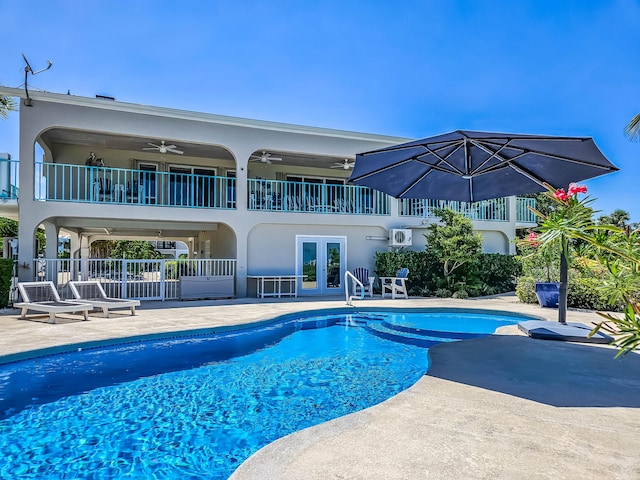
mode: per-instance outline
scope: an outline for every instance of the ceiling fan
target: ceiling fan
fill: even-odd
[[[273,155],[272,154],[265,151],[263,151],[261,155],[256,154],[252,155],[250,159],[254,161],[259,161],[263,163],[269,164],[273,161],[281,161],[282,159],[283,158],[271,156]]]
[[[147,143],[152,147],[146,147],[141,150],[156,150],[162,154],[168,153],[183,154],[184,152],[177,149],[177,145],[166,145],[163,139],[159,145],[149,142]]]
[[[345,170],[347,170],[351,168],[355,165],[355,161],[349,161],[349,160],[345,158],[343,162],[335,162],[333,166],[330,167],[333,168],[342,168]]]

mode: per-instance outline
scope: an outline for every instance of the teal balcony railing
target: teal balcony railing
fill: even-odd
[[[236,208],[235,199],[235,178],[181,173],[162,172],[104,167],[97,167],[63,164],[44,163],[36,165],[36,177],[35,194],[36,200],[121,204],[150,205],[180,207],[230,209]]]
[[[519,223],[537,224],[537,216],[531,211],[529,207],[534,208],[536,207],[536,200],[533,198],[516,197],[516,221]]]
[[[499,198],[471,203],[456,201],[449,201],[425,199],[400,199],[399,207],[401,216],[407,216],[430,217],[434,216],[434,210],[438,208],[449,208],[464,215],[472,220],[479,221],[508,221],[509,218],[506,198]]]
[[[19,162],[16,160],[10,160],[2,158],[0,161],[0,199],[5,200],[15,200],[18,198],[19,190],[17,186],[18,182],[18,168]]]
[[[248,179],[248,210],[261,210],[274,212],[310,212],[317,213],[389,215],[389,197],[384,193],[365,187],[340,184],[318,183],[255,179]]]

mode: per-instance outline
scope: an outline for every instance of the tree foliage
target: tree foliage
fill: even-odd
[[[625,127],[625,135],[632,141],[636,141],[640,140],[640,113],[633,117]]]
[[[434,213],[441,221],[430,225],[426,234],[424,234],[428,248],[442,264],[445,278],[449,278],[454,271],[466,263],[476,261],[482,249],[482,238],[480,234],[474,231],[472,221],[461,214],[450,209],[435,209]]]
[[[149,241],[132,241],[120,240],[115,242],[115,244],[110,252],[110,258],[139,259],[152,259],[161,258],[162,256],[153,246]]]
[[[598,218],[597,223],[601,225],[611,225],[615,226],[619,228],[625,228],[630,220],[630,214],[626,211],[621,209],[617,209],[607,215],[602,215]]]
[[[9,112],[17,110],[17,105],[13,98],[5,96],[0,96],[0,118],[4,119],[8,118]]]

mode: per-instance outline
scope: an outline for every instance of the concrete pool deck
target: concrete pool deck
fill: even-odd
[[[608,346],[529,339],[514,326],[499,328],[498,335],[430,348],[431,365],[428,374],[409,389],[374,407],[286,436],[254,454],[232,475],[233,480],[264,479],[550,479],[640,479],[640,355],[633,353],[614,361],[615,350]],[[81,316],[61,315],[57,325],[49,324],[46,315],[33,320],[19,320],[17,309],[0,315],[0,356],[68,344],[194,329],[238,325],[266,320],[282,314],[312,310],[345,307],[344,299],[317,300],[301,298],[282,300],[241,299],[225,301],[144,302],[134,317],[115,311],[110,318],[102,318],[99,313],[82,323]],[[453,307],[491,309],[535,315],[555,320],[557,311],[519,303],[513,295],[478,300],[424,299],[396,300],[367,299],[356,304],[365,307]],[[594,312],[569,311],[567,320],[588,323],[600,319]]]

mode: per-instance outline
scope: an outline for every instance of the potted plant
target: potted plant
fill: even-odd
[[[541,245],[537,233],[531,232],[524,242],[520,243],[520,248],[524,251],[525,255],[524,260],[526,263],[525,270],[531,273],[533,277],[537,279],[535,286],[535,290],[536,296],[541,307],[552,308],[558,308],[560,283],[551,279],[559,277],[557,269],[552,266],[559,260],[557,251],[547,245]]]

